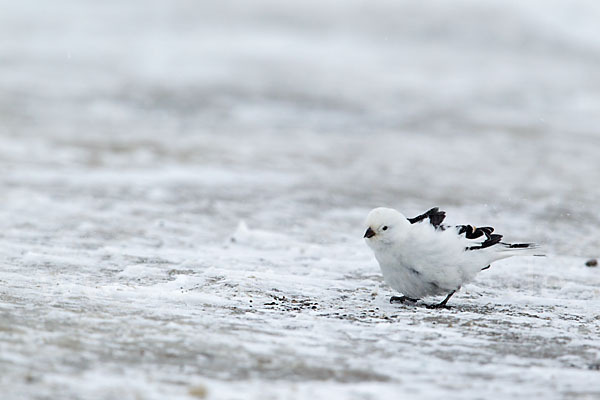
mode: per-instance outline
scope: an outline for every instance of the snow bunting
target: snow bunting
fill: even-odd
[[[495,234],[492,227],[477,227],[470,225],[447,226],[442,224],[446,212],[434,208],[414,218],[407,218],[394,209],[380,207],[372,210],[367,217],[364,237],[379,263],[384,279],[392,288],[403,294],[401,297],[393,296],[389,302],[414,302],[424,297],[440,295],[447,296],[442,302],[431,307],[444,307],[452,295],[464,284],[472,280],[478,272],[489,268],[492,262],[516,255],[532,255],[530,250],[538,247],[532,243],[524,243],[512,244],[501,241],[503,235]]]

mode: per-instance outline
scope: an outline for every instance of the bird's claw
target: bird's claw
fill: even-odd
[[[448,309],[452,308],[444,303],[440,303],[438,304],[426,305],[425,307],[429,309]]]
[[[390,304],[399,304],[397,303],[403,304],[406,302],[416,303],[417,301],[417,299],[413,299],[406,296],[392,296],[390,299]]]

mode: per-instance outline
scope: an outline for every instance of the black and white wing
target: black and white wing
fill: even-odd
[[[416,217],[412,218],[408,218],[409,222],[412,224],[418,223],[428,219],[430,224],[437,229],[446,229],[442,224],[443,220],[444,220],[446,215],[444,211],[440,211],[438,207],[435,207],[420,215]]]
[[[512,249],[529,249],[536,248],[537,245],[530,243],[518,243],[514,244],[502,242],[503,235],[494,233],[494,228],[489,226],[481,227],[476,227],[472,225],[457,225],[455,227],[457,234],[462,236],[468,240],[469,244],[465,249],[467,251],[479,250],[489,248],[493,246],[500,246],[503,250]],[[419,223],[428,220],[433,227],[438,230],[442,230],[451,229],[450,225],[441,225],[447,215],[444,211],[440,211],[438,207],[435,207],[416,217],[408,219],[411,224]]]
[[[533,249],[538,248],[538,245],[534,243],[508,243],[501,241],[503,237],[502,235],[493,233],[495,228],[491,227],[476,227],[472,225],[460,225],[456,227],[458,235],[464,235],[465,238],[470,240],[472,244],[464,249],[467,251],[478,250],[489,248],[495,245],[500,251]]]
[[[475,250],[484,249],[501,243],[502,235],[494,234],[494,228],[489,226],[483,227],[476,227],[472,225],[460,225],[455,227],[459,235],[464,235],[465,239],[471,239],[472,245],[466,248],[466,250]]]

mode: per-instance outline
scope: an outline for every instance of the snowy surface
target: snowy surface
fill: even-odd
[[[598,398],[600,394],[600,268],[585,267],[586,259],[600,256],[600,23],[600,2],[496,1],[381,1],[236,1],[2,1],[0,17],[0,385],[3,399],[333,399]],[[364,218],[370,208],[389,205],[411,216],[437,205],[448,211],[448,223],[492,224],[509,240],[542,242],[548,257],[500,261],[453,297],[449,311],[388,304],[392,291],[384,284],[374,258],[362,240]]]

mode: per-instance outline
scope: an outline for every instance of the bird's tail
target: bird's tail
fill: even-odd
[[[541,246],[535,243],[510,243],[500,242],[497,250],[503,253],[510,253],[510,255],[523,255],[544,256],[544,254],[540,254],[539,250]]]

